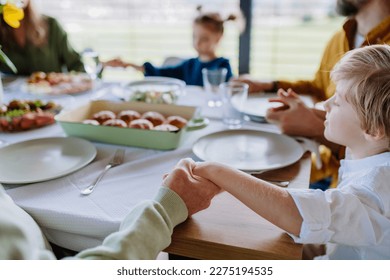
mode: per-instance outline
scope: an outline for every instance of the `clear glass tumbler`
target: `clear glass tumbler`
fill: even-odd
[[[222,94],[222,99],[223,103],[222,105],[223,119],[223,123],[230,129],[235,129],[240,128],[243,124],[244,120],[244,116],[243,111],[247,98],[248,94],[248,85],[244,83],[238,82],[227,82],[229,83],[224,83],[220,86]]]
[[[222,101],[220,89],[220,85],[226,81],[227,69],[225,68],[213,69],[209,69],[204,68],[202,71],[203,82],[204,88],[207,92],[212,94],[212,98],[208,100],[207,104],[208,104],[209,107],[218,107],[222,106]]]
[[[95,51],[91,49],[87,49],[83,51],[82,55],[82,59],[84,66],[86,72],[88,73],[92,80],[96,80],[103,66],[99,59],[99,54]]]

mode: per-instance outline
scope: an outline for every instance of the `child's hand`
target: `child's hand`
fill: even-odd
[[[116,59],[109,60],[105,62],[103,62],[103,66],[106,67],[106,66],[113,67],[120,67],[124,68],[131,67],[138,71],[144,72],[144,66],[140,65],[137,65],[132,63],[126,62],[119,58],[114,58]]]
[[[163,185],[173,190],[182,198],[186,205],[190,216],[195,213],[202,210],[207,208],[210,204],[211,200],[221,189],[211,182],[203,178],[193,174],[193,169],[196,164],[192,159],[183,159],[176,165],[174,169],[169,175],[165,176],[163,181]]]
[[[211,180],[211,178],[209,178],[207,166],[208,166],[208,163],[204,162],[197,162],[194,167],[193,170],[194,175],[204,178],[208,180]]]
[[[119,58],[114,58],[116,59],[109,60],[105,62],[103,62],[104,67],[108,66],[111,67],[123,67],[123,68],[127,67],[127,63],[126,63]]]

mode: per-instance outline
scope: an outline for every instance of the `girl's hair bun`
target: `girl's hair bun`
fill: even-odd
[[[231,14],[224,20],[227,21],[235,21],[237,18],[237,16],[233,14]]]

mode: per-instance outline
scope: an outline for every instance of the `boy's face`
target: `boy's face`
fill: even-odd
[[[217,47],[221,37],[221,34],[212,31],[204,26],[200,24],[194,24],[193,27],[193,45],[195,49],[198,53],[199,55],[206,54],[215,53]]]
[[[337,83],[335,95],[326,101],[324,105],[326,112],[325,130],[324,134],[326,139],[330,141],[344,146],[358,148],[364,139],[364,132],[360,126],[360,121],[356,112],[351,104],[345,98],[351,89],[351,82],[341,80]]]

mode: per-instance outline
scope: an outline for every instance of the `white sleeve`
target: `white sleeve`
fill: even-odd
[[[390,219],[385,216],[378,207],[373,207],[373,205],[377,205],[380,200],[375,192],[368,190],[368,188],[350,188],[346,191],[335,189],[328,190],[324,192],[320,190],[288,190],[297,206],[303,219],[300,234],[299,236],[292,236],[296,243],[307,243],[324,244],[330,242],[353,246],[362,246],[382,244],[389,244],[390,230]]]

